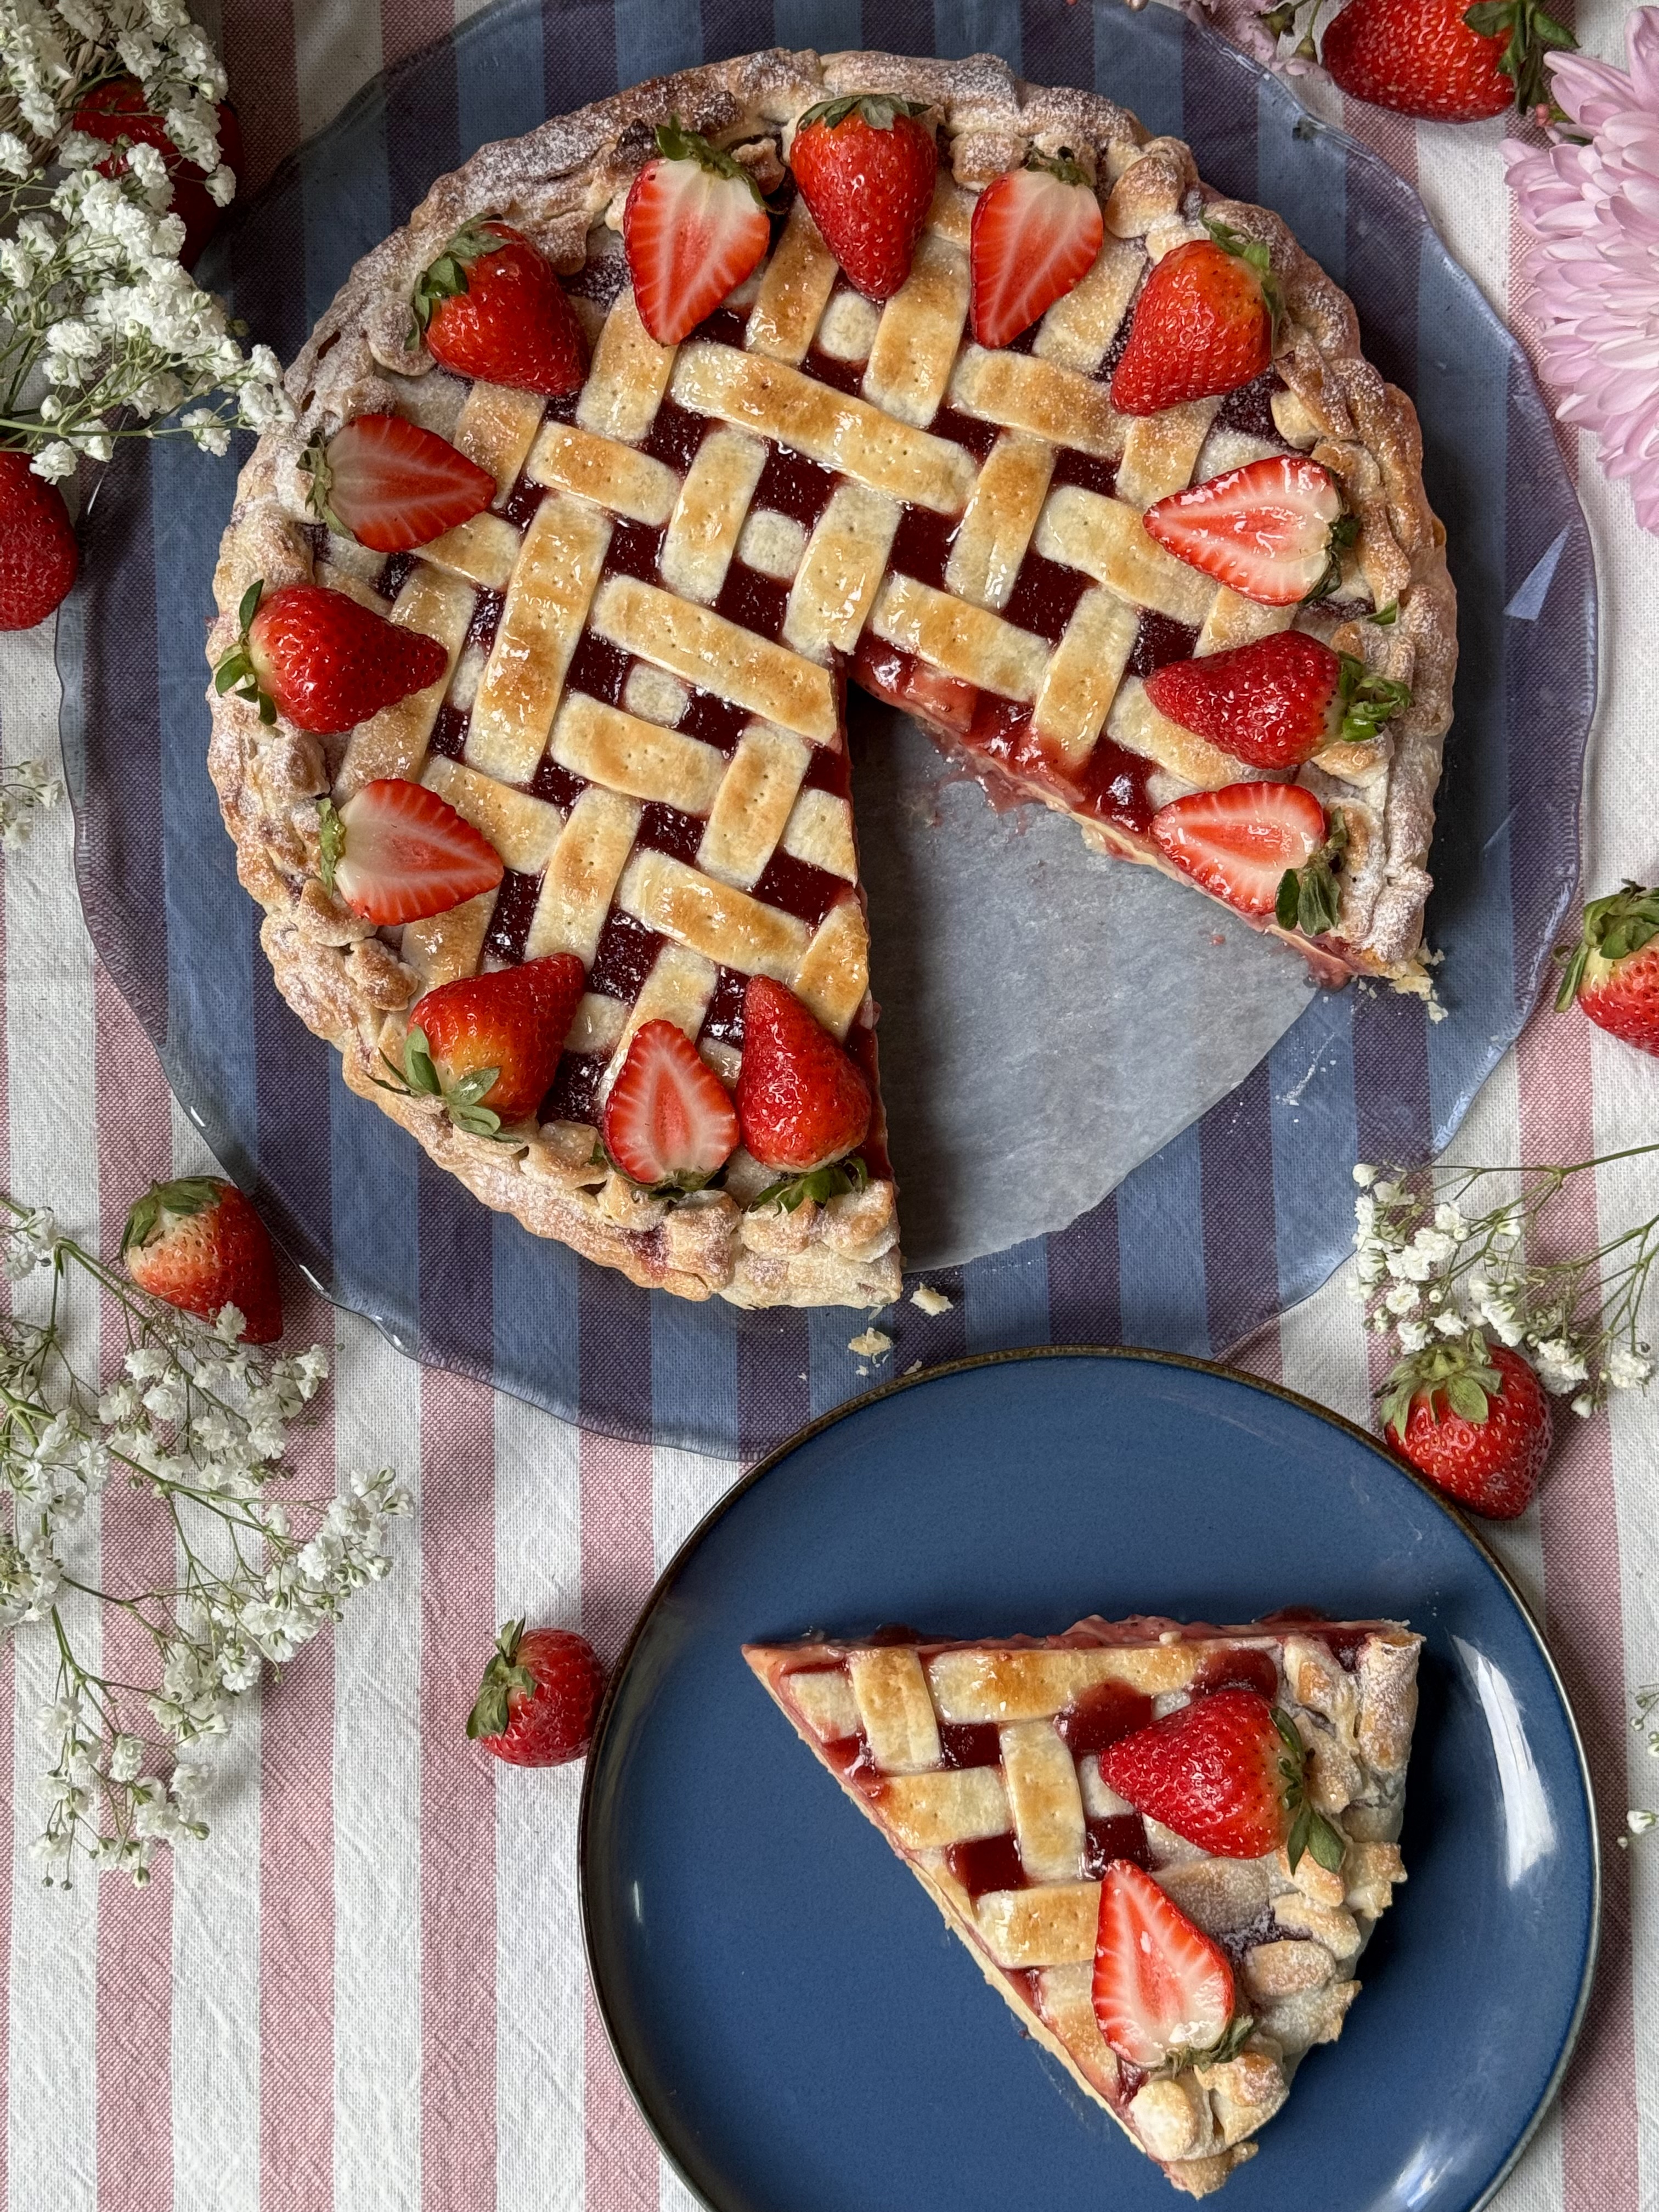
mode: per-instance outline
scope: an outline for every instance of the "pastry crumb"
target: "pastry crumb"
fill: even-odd
[[[936,1316],[951,1310],[954,1304],[951,1298],[941,1291],[926,1284],[921,1284],[912,1291],[910,1302],[929,1316]]]
[[[883,1331],[872,1328],[849,1340],[848,1352],[866,1358],[878,1358],[891,1351],[893,1340]]]

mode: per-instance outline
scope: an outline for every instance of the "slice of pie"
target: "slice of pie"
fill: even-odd
[[[1164,869],[1295,944],[1327,981],[1358,972],[1420,991],[1426,860],[1455,655],[1451,591],[1410,404],[1361,358],[1353,311],[1271,214],[1206,194],[1188,150],[1093,94],[1024,85],[1000,63],[770,52],[644,85],[473,157],[356,268],[289,374],[296,421],[269,428],[243,472],[218,571],[210,767],[280,989],[370,1097],[489,1204],[647,1285],[750,1305],[884,1303],[901,1282],[844,725],[846,678],[903,707],[981,775],[1071,815],[1102,850]],[[847,134],[861,132],[911,164],[876,212],[877,255],[832,251]],[[767,1069],[751,1051],[757,983],[765,993]],[[549,961],[518,988],[495,978]]]
[[[1182,2191],[1204,2196],[1255,2152],[1254,2133],[1283,2105],[1295,2067],[1312,2045],[1335,2040],[1358,1988],[1355,1963],[1404,1871],[1398,1847],[1422,1638],[1396,1622],[1333,1622],[1297,1611],[1238,1627],[1092,1617],[1056,1637],[941,1643],[884,1631],[875,1642],[744,1646],[748,1663],[801,1737],[914,1872],[1021,2022]]]

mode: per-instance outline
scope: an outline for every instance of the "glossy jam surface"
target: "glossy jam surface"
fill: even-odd
[[[1232,1652],[1220,1651],[1209,1656],[1199,1668],[1189,1687],[1194,1698],[1224,1689],[1243,1689],[1256,1692],[1271,1701],[1279,1695],[1279,1671],[1272,1655],[1262,1650],[1242,1649]]]
[[[1056,1719],[1056,1729],[1076,1759],[1098,1753],[1124,1736],[1150,1724],[1154,1714],[1152,1698],[1124,1684],[1107,1680],[1086,1690]]]
[[[991,1892],[1024,1888],[1029,1883],[1014,1836],[1010,1832],[998,1836],[948,1846],[945,1855],[948,1869],[974,1900]]]

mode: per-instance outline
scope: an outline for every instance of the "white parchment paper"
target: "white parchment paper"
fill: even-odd
[[[995,812],[979,786],[953,769],[920,729],[892,711],[860,696],[852,699],[854,796],[869,905],[882,1071],[907,1263],[925,1269],[964,1261],[1068,1224],[1241,1081],[1303,1012],[1313,988],[1299,959],[1197,894],[1150,871],[1091,853],[1070,821],[1036,805]]]

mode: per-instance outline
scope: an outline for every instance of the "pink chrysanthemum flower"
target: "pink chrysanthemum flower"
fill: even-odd
[[[1637,519],[1644,528],[1659,534],[1659,6],[1634,11],[1627,32],[1628,74],[1578,53],[1551,55],[1548,64],[1555,98],[1584,143],[1558,143],[1544,151],[1506,148],[1507,175],[1522,220],[1536,234],[1525,264],[1534,286],[1545,373],[1564,394],[1558,410],[1562,421],[1598,434],[1602,463],[1610,478],[1631,478]]]

